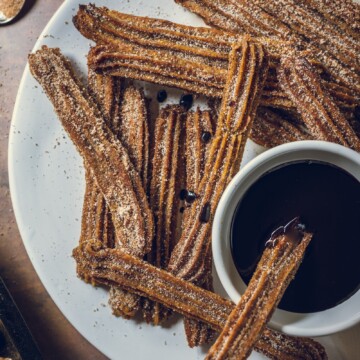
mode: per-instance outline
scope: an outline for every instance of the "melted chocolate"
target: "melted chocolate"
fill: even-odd
[[[192,106],[193,102],[193,95],[189,94],[183,94],[180,99],[180,104],[185,110],[189,110]]]
[[[243,279],[248,284],[266,243],[274,230],[298,215],[314,235],[298,272],[286,291],[279,307],[286,310],[303,313],[321,311],[332,307],[346,300],[360,288],[360,182],[351,175],[338,167],[323,162],[301,161],[287,164],[272,170],[262,176],[249,188],[240,202],[234,215],[232,228],[231,249],[236,268]]]

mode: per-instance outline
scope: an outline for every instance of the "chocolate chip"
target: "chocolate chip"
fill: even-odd
[[[181,190],[179,195],[181,200],[185,200],[187,196],[188,192],[186,189],[183,189]]]
[[[201,136],[201,138],[202,142],[207,143],[208,143],[211,138],[211,133],[207,131],[204,131]]]
[[[162,102],[164,102],[167,98],[167,92],[164,90],[160,90],[157,94],[157,101],[161,103]]]
[[[207,223],[209,221],[210,217],[210,204],[208,203],[206,203],[203,208],[200,215],[200,221],[203,222]]]
[[[193,95],[189,94],[183,94],[181,97],[180,101],[180,105],[186,110],[189,110],[191,107],[193,103]]]
[[[182,207],[179,209],[180,213],[183,213],[185,209],[186,208]]]
[[[196,197],[196,194],[193,192],[188,190],[185,198],[186,202],[191,203],[194,201],[195,201]]]

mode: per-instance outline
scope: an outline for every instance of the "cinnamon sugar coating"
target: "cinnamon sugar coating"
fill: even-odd
[[[239,33],[245,32],[255,36],[264,36],[279,40],[291,41],[296,47],[298,51],[303,51],[303,55],[322,64],[327,73],[336,81],[345,85],[355,93],[358,98],[360,91],[360,77],[358,69],[358,56],[355,49],[360,45],[349,34],[329,22],[326,17],[322,17],[319,23],[319,13],[304,10],[301,6],[302,1],[278,0],[273,1],[261,0],[254,1],[250,0],[175,0],[180,4],[202,17],[208,24],[224,30]]]
[[[186,189],[198,194],[199,186],[204,174],[205,166],[209,153],[213,137],[215,133],[215,125],[214,117],[217,115],[208,110],[201,111],[198,107],[196,110],[187,113],[185,141],[186,145],[185,159],[186,167]],[[213,330],[206,323],[185,317],[184,320],[184,328],[189,347],[199,346],[208,343],[214,338],[215,334]],[[208,253],[203,255],[207,260],[207,264],[204,270],[204,276],[205,280],[199,285],[208,291],[213,291],[212,264],[212,259],[211,248],[208,248]],[[184,230],[191,225],[191,210],[192,204],[185,203],[185,210],[182,226]]]
[[[309,134],[304,125],[297,119],[293,119],[294,115],[290,113],[281,113],[278,111],[267,108],[259,107],[251,130],[250,137],[252,140],[258,144],[269,148],[294,141],[309,140],[316,139],[310,134]]]
[[[95,178],[111,211],[115,230],[116,238],[123,241],[122,246],[128,249],[131,253],[142,256],[150,250],[151,244],[150,240],[153,235],[153,218],[140,177],[134,167],[123,145],[110,130],[102,113],[89,96],[86,90],[75,77],[70,64],[61,54],[59,50],[44,47],[35,53],[29,55],[30,70],[33,75],[42,86],[53,105],[65,129],[77,147],[79,152],[93,172]]]
[[[360,140],[334,102],[329,94],[321,85],[320,79],[317,74],[305,58],[301,58],[293,56],[283,57],[279,71],[279,79],[282,86],[296,106],[301,116],[309,131],[315,138],[340,144],[351,148],[360,152]]]
[[[226,81],[227,70],[214,66],[210,63],[209,65],[172,56],[169,52],[163,50],[135,49],[126,45],[118,49],[103,45],[99,45],[91,49],[88,59],[88,66],[101,74],[135,79],[178,88],[182,89],[188,92],[192,92],[210,97],[216,97],[221,98]],[[262,93],[260,101],[262,106],[272,107],[290,110],[294,110],[295,106],[286,93],[281,88],[278,82],[275,68],[269,74]],[[328,87],[331,93],[339,106],[343,108],[354,108],[359,102],[359,97],[355,96],[348,88],[337,84],[332,81],[323,80],[324,86]]]
[[[179,106],[169,105],[161,110],[159,115],[155,121],[155,132],[154,154],[152,160],[152,173],[150,187],[150,204],[154,214],[155,226],[155,235],[151,252],[147,256],[147,261],[160,268],[166,268],[177,237],[177,229],[180,219],[180,200],[178,195],[182,187],[182,179],[184,176],[183,160],[184,147],[183,142],[186,114],[183,108]],[[158,303],[149,301],[144,304],[144,316],[146,321],[157,325],[170,315],[170,310]]]
[[[230,56],[230,64],[227,84],[221,107],[220,114],[217,123],[217,129],[211,145],[202,180],[199,186],[198,197],[192,205],[190,215],[191,222],[184,230],[181,237],[172,254],[169,265],[169,270],[181,278],[198,283],[204,281],[206,262],[203,255],[209,252],[212,218],[222,192],[239,168],[246,139],[247,139],[258,102],[258,97],[266,77],[267,67],[266,57],[261,46],[245,38],[242,43],[234,47]]]
[[[77,266],[78,275],[94,284],[104,284],[124,287],[142,296],[147,296],[152,300],[161,303],[179,313],[197,320],[208,323],[214,330],[221,331],[224,327],[228,317],[235,307],[232,302],[212,292],[202,289],[163,270],[155,267],[133,256],[116,249],[105,248],[101,242],[90,241],[77,247],[73,253]],[[263,353],[271,359],[280,360],[289,360],[308,359],[314,360],[327,359],[324,348],[318,343],[308,338],[292,337],[267,328],[265,328],[262,334],[255,344],[255,350]]]
[[[148,184],[149,145],[148,114],[146,100],[142,89],[138,89],[132,85],[127,85],[123,91],[120,104],[118,111],[118,118],[117,125],[113,130],[126,149],[130,159],[132,162],[142,181],[143,189],[146,191]],[[130,293],[123,289],[115,288],[111,288],[109,294],[109,303],[115,315],[126,317],[133,317],[141,306],[140,299],[136,294]],[[122,241],[115,244],[121,248]]]

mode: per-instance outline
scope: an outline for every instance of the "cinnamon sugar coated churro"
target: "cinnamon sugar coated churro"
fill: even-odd
[[[299,223],[299,219],[295,218],[284,227],[277,229],[270,238],[255,271],[247,288],[240,300],[229,316],[223,329],[220,335],[212,346],[206,358],[207,360],[233,359],[241,360],[247,358],[250,354],[255,343],[276,307],[289,283],[293,278],[303,258],[306,249],[312,237],[311,233],[304,233],[303,229],[303,225]]]
[[[117,249],[104,248],[102,242],[90,241],[85,244],[81,244],[74,251],[79,276],[86,279],[90,279],[95,283],[111,285],[118,285],[133,291],[142,296],[146,296],[155,301],[159,302],[188,317],[208,323],[213,329],[218,331],[224,328],[227,318],[234,308],[234,304],[230,301],[181,279],[161,269],[155,267]],[[263,333],[255,344],[255,349],[267,355],[272,359],[285,360],[312,359],[327,359],[324,349],[319,343],[307,338],[298,338],[279,333],[266,327]]]
[[[145,96],[142,89],[138,89],[131,85],[124,88],[118,113],[117,127],[112,129],[122,143],[127,151],[132,162],[142,181],[144,190],[146,191],[148,183],[149,144],[148,119],[148,114]],[[130,293],[122,289],[111,287],[109,293],[109,302],[114,314],[118,316],[131,317],[135,315],[140,306],[140,298],[135,294]],[[116,245],[121,248],[121,242],[117,242]]]
[[[142,256],[150,250],[153,231],[153,218],[140,177],[134,168],[121,142],[117,140],[103,120],[103,116],[96,105],[90,98],[87,92],[74,75],[69,62],[63,57],[58,49],[51,49],[44,46],[41,50],[29,55],[30,71],[42,86],[53,105],[65,129],[92,171],[111,211],[117,239],[123,239],[123,246],[133,253]],[[131,239],[129,233],[136,237]]]
[[[213,114],[209,111],[202,111],[198,108],[193,112],[188,112],[186,120],[186,132],[185,136],[186,150],[185,155],[186,171],[185,207],[184,217],[182,225],[185,230],[191,223],[190,210],[193,202],[196,198],[199,188],[200,183],[204,174],[206,161],[209,155],[210,148],[215,131],[215,125],[212,118]],[[190,347],[202,345],[210,342],[215,336],[214,331],[205,323],[184,317],[184,327],[187,340]],[[207,259],[207,265],[204,271],[204,275],[205,279],[201,285],[204,289],[213,291],[212,264],[211,250],[207,254],[203,254]]]
[[[243,150],[257,106],[258,96],[261,90],[267,71],[267,62],[262,46],[255,43],[245,38],[242,43],[234,47],[230,55],[230,64],[226,89],[222,102],[219,118],[217,124],[217,129],[211,145],[202,180],[198,190],[199,196],[192,206],[190,215],[191,221],[183,233],[171,256],[169,270],[181,278],[198,283],[203,281],[206,265],[204,254],[206,254],[210,245],[210,234],[213,215],[222,192],[239,168]]]
[[[286,114],[267,108],[259,107],[251,130],[250,137],[253,141],[260,145],[271,148],[289,142],[315,139],[306,129],[304,124],[299,123],[298,119],[292,119],[292,114]]]
[[[83,208],[83,219],[92,218],[92,222],[86,222],[82,229],[82,233],[80,237],[80,242],[85,241],[93,237],[100,240],[108,247],[120,246],[119,241],[115,242],[114,230],[111,218],[111,213],[101,192],[96,183],[92,178],[90,168],[85,170],[90,174],[86,178],[87,183]],[[115,134],[119,133],[120,104],[122,81],[120,78],[116,78],[99,75],[89,69],[88,78],[89,91],[97,101],[103,112],[109,119],[109,127]],[[110,288],[109,295],[109,303],[115,315],[127,318],[133,317],[136,313],[139,307],[139,297],[135,294],[129,293],[125,290],[118,288]],[[91,198],[93,202],[92,207],[87,206],[87,197]],[[91,234],[92,228],[96,223],[95,234]],[[90,181],[93,187],[87,185]]]
[[[328,74],[339,82],[344,84],[359,95],[360,89],[360,80],[356,62],[352,62],[345,54],[353,51],[346,43],[352,41],[347,34],[339,34],[333,25],[327,24],[326,17],[317,28],[313,26],[318,23],[312,13],[301,9],[301,2],[277,1],[254,1],[246,0],[242,1],[230,0],[175,0],[180,4],[204,18],[205,22],[218,28],[237,33],[245,32],[255,36],[264,36],[279,40],[293,41],[299,51],[303,51],[308,57],[321,63]],[[293,16],[297,16],[297,11],[300,11],[299,22],[289,23]],[[324,30],[323,38],[317,35],[321,35],[325,24],[331,28],[330,35]],[[331,45],[340,38],[337,44],[342,47]],[[313,34],[312,39],[307,38],[308,34]],[[331,33],[337,34],[333,40]],[[306,22],[310,16],[310,22]]]
[[[185,110],[179,106],[167,106],[161,110],[159,115],[155,122],[155,133],[154,156],[152,160],[152,174],[150,188],[150,204],[154,214],[155,224],[155,234],[152,249],[147,256],[147,261],[160,268],[166,268],[173,248],[176,241],[176,233],[180,215],[179,208],[179,197],[176,195],[180,192],[181,186],[181,178],[183,175],[183,148],[182,141],[185,123]],[[169,309],[164,308],[164,306],[155,302],[147,302],[144,306],[144,316],[147,322],[151,322],[156,325],[158,324],[169,315]]]
[[[324,140],[339,143],[360,152],[360,140],[355,133],[339,109],[334,103],[328,93],[323,89],[316,73],[309,63],[304,58],[292,57],[283,57],[279,73],[280,83],[296,105],[298,110],[301,115],[303,120],[314,137]]]

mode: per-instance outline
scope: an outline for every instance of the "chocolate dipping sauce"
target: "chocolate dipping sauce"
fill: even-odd
[[[249,188],[239,203],[233,218],[231,241],[231,252],[237,269],[245,283],[249,282],[266,243],[273,230],[287,222],[289,218],[300,216],[301,220],[314,235],[298,272],[286,291],[278,307],[285,310],[302,313],[321,311],[332,307],[346,300],[360,288],[360,182],[346,171],[328,163],[306,160],[298,162],[293,162],[273,169],[262,176]]]

